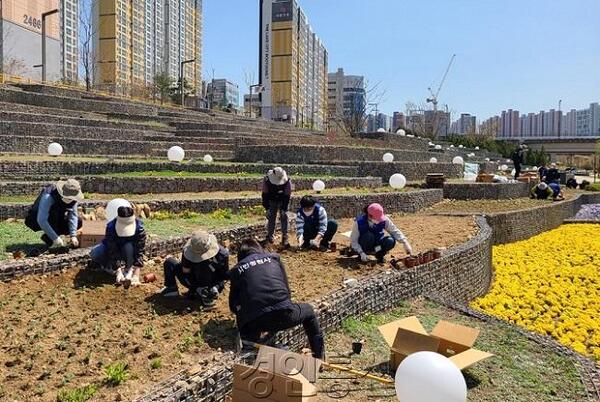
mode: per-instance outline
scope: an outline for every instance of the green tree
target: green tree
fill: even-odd
[[[181,103],[181,98],[180,83],[178,79],[173,87],[172,85],[172,90],[169,95],[171,99],[174,103],[179,104]],[[186,97],[190,95],[193,91],[193,87],[189,84],[188,80],[184,78],[183,81],[183,86],[184,92]]]
[[[172,95],[174,88],[175,80],[166,73],[159,73],[154,78],[154,91],[158,94],[160,99],[162,105],[166,99]]]

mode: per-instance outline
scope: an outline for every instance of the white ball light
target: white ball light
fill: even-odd
[[[440,145],[435,145],[435,149],[437,150],[441,150],[442,148],[442,146]]]
[[[122,206],[131,207],[131,206],[130,202],[124,199],[120,199],[118,198],[112,200],[107,204],[106,208],[106,212],[107,220],[111,221],[117,217],[118,212],[118,208]]]
[[[406,131],[404,129],[400,129],[395,132],[401,136],[405,136],[406,135]]]
[[[49,145],[47,151],[50,156],[55,156],[53,157],[60,156],[63,152],[63,147],[58,143],[54,142],[50,144]]]
[[[437,159],[438,158],[432,157],[429,162],[432,163],[436,163],[438,162]]]
[[[465,147],[463,145],[459,145],[459,148],[462,149]]]
[[[203,157],[203,161],[206,163],[212,163],[213,161],[213,157],[210,155],[208,154]]]
[[[485,158],[485,160],[486,162],[490,162],[490,158]]]
[[[182,162],[185,157],[185,151],[179,146],[172,146],[168,151],[167,155],[169,160],[173,162]]]
[[[390,163],[394,161],[394,155],[391,153],[385,153],[383,156],[383,161],[387,163]]]
[[[453,164],[462,165],[464,164],[464,161],[462,157],[458,156],[457,156],[453,158]]]
[[[314,191],[318,192],[322,192],[325,188],[325,183],[321,180],[315,180],[312,186]]]
[[[464,378],[458,367],[447,358],[434,352],[417,352],[404,359],[396,371],[395,380],[395,387],[398,400],[402,402],[467,402],[467,386]]]
[[[384,133],[387,131],[383,128],[380,128],[376,131],[379,133]]]
[[[427,144],[431,147],[435,146],[435,144],[431,142],[430,142]]]
[[[505,165],[501,165],[500,168],[500,170],[504,171],[508,169],[508,166],[504,164]]]
[[[480,150],[480,148],[481,147],[477,146],[476,145],[475,150]]]
[[[403,189],[406,185],[406,179],[404,175],[397,173],[390,177],[389,182],[390,186],[395,189]]]
[[[512,160],[508,159],[507,158],[506,163],[510,163],[511,161]]]
[[[535,165],[532,169],[536,171],[538,170],[538,167],[536,166]]]
[[[454,148],[454,145],[450,145],[450,148]]]

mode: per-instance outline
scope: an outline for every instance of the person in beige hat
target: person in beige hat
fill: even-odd
[[[78,203],[84,199],[79,182],[73,179],[69,179],[65,181],[59,181],[44,188],[39,195],[29,211],[25,221],[26,226],[36,232],[43,231],[42,239],[47,247],[64,247],[67,245],[60,235],[66,235],[70,237],[71,245],[76,248],[80,245],[77,236],[77,230],[82,227],[82,222],[78,215]]]
[[[267,212],[267,234],[266,243],[274,243],[274,239],[277,215],[279,213],[281,223],[282,241],[282,245],[285,249],[289,247],[288,232],[288,218],[287,214],[292,191],[292,184],[286,172],[281,167],[277,167],[269,170],[263,180],[262,193],[262,204]]]
[[[116,274],[116,285],[123,285],[126,289],[132,286],[137,286],[141,285],[139,277],[141,268],[144,266],[143,260],[146,244],[146,233],[142,221],[135,217],[133,209],[127,206],[120,206],[117,211],[118,216],[107,224],[106,233],[104,240],[92,249],[90,255],[92,262],[101,266],[105,271]],[[118,266],[121,260],[124,264],[124,270]]]
[[[164,266],[165,285],[159,293],[164,297],[179,297],[177,280],[189,290],[188,295],[190,299],[199,298],[205,310],[213,308],[219,293],[223,291],[229,267],[229,250],[219,244],[216,237],[203,230],[198,230],[193,233],[190,239],[183,248],[181,260],[170,257],[165,261]]]

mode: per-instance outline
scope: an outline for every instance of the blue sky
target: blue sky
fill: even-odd
[[[422,102],[428,96],[428,86],[438,85],[452,54],[456,52],[457,57],[440,96],[440,105],[448,104],[453,113],[469,113],[485,118],[511,107],[524,112],[533,112],[557,107],[561,98],[563,110],[588,107],[589,103],[600,101],[600,0],[299,0],[313,28],[325,43],[329,53],[329,71],[343,67],[347,73],[363,75],[372,83],[378,82],[387,92],[380,109],[387,113],[404,110],[407,101]],[[245,71],[258,75],[258,0],[204,0],[204,72],[209,80],[214,70],[216,78],[227,78],[239,84],[241,92],[245,93]]]

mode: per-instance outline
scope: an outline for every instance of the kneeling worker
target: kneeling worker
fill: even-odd
[[[229,273],[231,284],[229,300],[230,309],[235,314],[238,327],[242,341],[259,342],[262,332],[274,332],[284,330],[302,324],[307,335],[313,356],[320,359],[324,359],[324,340],[318,319],[310,304],[292,302],[286,273],[279,255],[266,253],[256,240],[244,240],[238,253],[238,264]]]
[[[177,280],[189,290],[188,296],[192,299],[199,297],[204,308],[209,309],[213,308],[219,293],[223,291],[229,268],[229,251],[218,243],[217,238],[203,230],[199,230],[193,233],[183,250],[181,261],[171,257],[165,261],[164,266],[165,285],[160,294],[167,298],[179,296]]]
[[[93,262],[101,266],[107,271],[112,272],[116,271],[116,285],[122,285],[127,289],[130,285],[139,286],[141,283],[139,277],[140,271],[143,266],[143,259],[146,243],[146,233],[142,221],[136,218],[132,207],[122,206],[117,209],[117,218],[111,221],[107,224],[105,237],[102,243],[93,248],[90,255]],[[125,272],[121,268],[115,269],[120,261],[124,262],[125,266]]]
[[[73,179],[63,181],[59,181],[44,188],[29,211],[25,221],[26,226],[36,232],[42,230],[44,233],[41,238],[44,243],[49,247],[65,247],[65,243],[60,235],[68,235],[71,241],[71,245],[76,248],[80,245],[77,236],[77,230],[82,227],[82,222],[78,215],[78,203],[84,199],[79,182]]]
[[[337,221],[328,219],[326,211],[312,196],[308,195],[303,197],[300,202],[300,207],[297,212],[296,219],[296,225],[298,244],[301,248],[317,247],[322,251],[327,251],[330,243],[338,228]]]
[[[533,199],[544,200],[549,198],[549,197],[553,195],[553,191],[546,182],[541,182],[532,188],[531,193],[531,198]]]
[[[375,253],[378,263],[383,263],[385,260],[385,255],[395,247],[396,241],[402,242],[405,250],[408,255],[412,254],[412,249],[406,237],[384,213],[383,207],[379,204],[375,203],[368,206],[363,214],[357,217],[354,224],[351,235],[351,246],[353,250],[357,252],[363,262],[367,262],[368,258],[367,253]],[[387,231],[391,236],[384,236]]]

